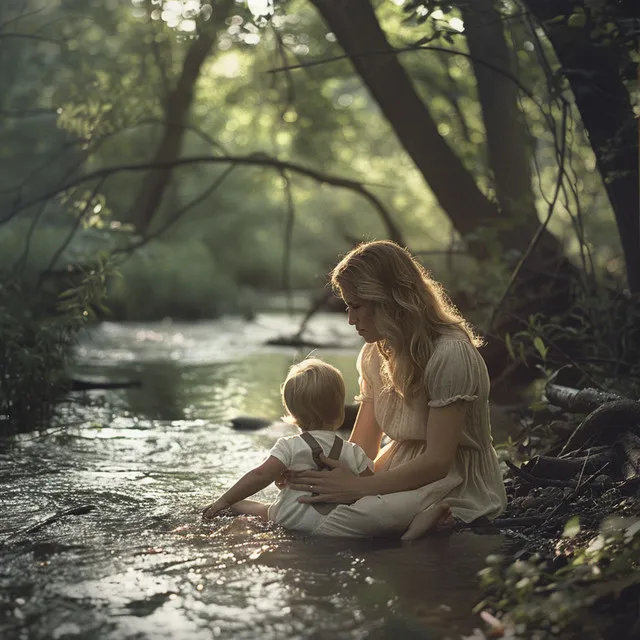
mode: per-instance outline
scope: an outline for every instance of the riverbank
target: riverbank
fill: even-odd
[[[603,398],[600,392],[547,387],[547,395],[562,407],[550,403],[538,411],[523,411],[521,415],[522,432],[515,437],[509,455],[509,469],[505,478],[509,499],[507,511],[492,525],[523,544],[512,556],[490,556],[479,575],[487,596],[475,607],[483,618],[483,628],[470,637],[477,640],[498,637],[530,639],[562,638],[568,640],[576,638],[633,640],[640,637],[640,614],[638,607],[640,592],[640,466],[640,412],[638,403],[611,397]]]

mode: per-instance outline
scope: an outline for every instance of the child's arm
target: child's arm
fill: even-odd
[[[204,508],[203,513],[203,518],[212,518],[220,511],[227,508],[233,504],[248,497],[265,488],[281,476],[286,469],[285,465],[274,456],[270,456],[264,463],[248,472],[227,491],[219,498]]]

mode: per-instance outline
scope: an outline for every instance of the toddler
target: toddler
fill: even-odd
[[[325,468],[319,457],[322,453],[329,458],[343,462],[355,475],[372,475],[373,463],[358,445],[345,441],[334,433],[343,423],[344,415],[345,386],[341,373],[334,367],[316,358],[310,358],[292,366],[281,388],[282,401],[286,412],[284,420],[300,428],[301,434],[278,439],[265,462],[248,472],[220,497],[203,510],[203,518],[211,518],[228,507],[232,513],[257,516],[266,521],[272,521],[286,528],[312,534],[324,517],[338,505],[327,503],[301,504],[297,499],[306,493],[286,487],[282,488],[276,500],[270,505],[246,499],[280,478],[286,470],[298,471]]]

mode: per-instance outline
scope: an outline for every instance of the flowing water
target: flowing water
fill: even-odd
[[[276,418],[281,414],[279,386],[290,364],[308,354],[291,348],[263,346],[266,339],[295,332],[297,318],[263,314],[252,321],[236,318],[198,323],[102,324],[83,335],[73,369],[74,376],[99,381],[140,380],[141,387],[76,393],[61,409],[62,419],[45,432],[14,437],[0,452],[0,638],[38,639],[95,638],[261,639],[308,638],[459,638],[479,623],[470,610],[482,596],[476,575],[488,554],[506,550],[504,537],[466,532],[428,538],[409,544],[393,540],[347,540],[310,538],[245,519],[222,517],[210,523],[200,522],[200,509],[246,471],[261,461],[276,438],[294,432],[281,422],[253,432],[233,430],[229,419],[240,414]],[[316,317],[309,329],[312,338],[348,345],[318,354],[344,371],[348,397],[356,393],[355,359],[360,342],[342,317],[325,315]],[[87,513],[65,516],[32,532],[25,530],[56,512],[86,504],[95,506]],[[272,485],[258,497],[270,502],[278,491]]]

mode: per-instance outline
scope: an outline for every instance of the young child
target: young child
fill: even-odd
[[[203,509],[203,518],[212,518],[222,510],[230,508],[231,513],[258,516],[266,521],[272,521],[286,528],[312,534],[325,516],[338,505],[326,503],[301,504],[297,500],[304,492],[284,487],[274,502],[270,505],[246,499],[280,478],[286,470],[298,471],[324,468],[318,456],[322,453],[329,458],[342,461],[357,475],[372,475],[373,463],[358,445],[345,441],[334,433],[343,423],[344,413],[345,387],[341,373],[334,367],[316,358],[311,358],[292,366],[281,388],[282,399],[287,415],[282,419],[300,428],[301,434],[278,439],[269,453],[267,460],[247,473],[219,498]]]

